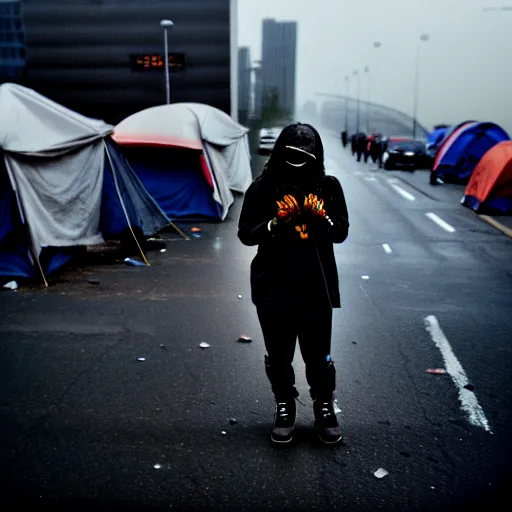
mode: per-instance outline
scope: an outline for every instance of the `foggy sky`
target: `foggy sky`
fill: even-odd
[[[350,75],[350,94],[355,96],[356,80],[352,74],[355,69],[362,71],[367,64],[371,73],[361,76],[361,97],[367,100],[369,91],[371,100],[397,108],[411,115],[413,110],[414,72],[418,42],[422,32],[430,35],[429,41],[420,43],[420,80],[418,120],[428,127],[441,122],[454,123],[468,119],[496,121],[512,134],[512,11],[483,12],[483,8],[512,5],[510,0],[238,0],[239,30],[239,46],[251,46],[252,60],[261,58],[261,20],[266,17],[298,21],[297,104],[299,108],[318,92],[346,94],[345,76]],[[375,40],[383,44],[378,50],[373,47]]]

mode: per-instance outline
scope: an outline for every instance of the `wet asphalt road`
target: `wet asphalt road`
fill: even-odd
[[[457,203],[458,190],[428,188],[426,173],[383,172],[354,161],[329,132],[324,134],[329,172],[338,176],[345,189],[351,220],[349,240],[336,248],[343,307],[335,312],[332,356],[338,367],[338,396],[345,443],[335,448],[319,446],[312,429],[312,411],[300,357],[295,361],[304,408],[300,404],[296,441],[284,450],[271,448],[268,438],[272,417],[272,398],[262,365],[264,350],[255,310],[250,301],[249,264],[256,250],[240,245],[235,234],[241,198],[223,225],[204,224],[201,238],[184,242],[169,236],[166,253],[150,252],[151,268],[134,268],[116,264],[92,266],[66,272],[48,289],[37,288],[0,293],[0,494],[6,510],[118,510],[479,510],[504,494],[511,479],[512,433],[512,241]],[[444,335],[441,351],[425,327],[425,319],[434,315]],[[433,212],[456,230],[449,233],[425,215]],[[461,368],[475,392],[458,389]],[[456,376],[426,374],[426,369],[447,367]],[[242,332],[253,337],[251,345],[236,342]],[[372,473],[384,467],[390,474],[379,480]],[[99,277],[100,286],[87,284],[90,276]],[[204,341],[212,346],[203,350],[197,345]]]

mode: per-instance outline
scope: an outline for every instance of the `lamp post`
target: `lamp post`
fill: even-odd
[[[429,34],[422,34],[418,42],[417,49],[416,63],[415,78],[414,103],[413,110],[413,138],[416,138],[417,128],[417,115],[418,105],[419,83],[419,77],[420,55],[420,48],[421,42],[429,42]]]
[[[349,95],[349,82],[350,78],[348,75],[345,77],[346,85],[346,91],[345,112],[345,132],[348,137],[348,115]]]
[[[353,74],[357,77],[356,101],[356,134],[359,134],[360,130],[360,75],[358,71],[359,70],[355,70]]]
[[[168,39],[168,29],[172,28],[175,24],[170,20],[164,19],[160,21],[160,25],[164,30],[164,52],[165,56],[164,61],[165,74],[166,92],[166,104],[170,104],[170,77],[169,62]]]
[[[371,114],[370,95],[370,76],[368,76],[368,110],[367,114],[368,118],[368,133],[370,133],[371,123],[370,118]],[[380,48],[383,44],[379,41],[375,41],[372,46],[376,49]],[[374,67],[373,65],[373,73],[376,74],[375,72],[376,68],[376,64]]]
[[[370,111],[369,113],[370,105],[370,70],[369,66],[365,66],[364,71],[367,76],[367,93],[366,114],[366,133],[369,134],[370,128]]]

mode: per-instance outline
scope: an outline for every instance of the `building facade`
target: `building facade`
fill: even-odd
[[[19,0],[0,0],[0,83],[11,81],[17,82],[23,80],[26,62],[25,55],[24,35],[21,12],[21,4]]]
[[[231,114],[237,93],[232,87],[232,76],[236,66],[232,61],[234,40],[231,9],[237,2],[230,0],[22,0],[27,59],[26,85],[66,106],[91,117],[99,117],[114,123],[139,110],[165,103],[164,32],[160,25],[161,19],[171,19],[175,25],[168,32],[170,59],[171,102],[199,102],[209,104]]]
[[[293,117],[295,109],[296,81],[297,24],[296,22],[279,22],[273,19],[264,19],[262,27],[262,52],[261,75],[262,100],[263,106],[271,102],[278,103],[279,107],[285,110]]]
[[[250,47],[241,47],[238,51],[238,112],[239,120],[242,124],[246,123],[249,117],[250,110],[252,77]]]

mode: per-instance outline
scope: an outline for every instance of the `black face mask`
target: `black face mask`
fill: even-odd
[[[295,147],[287,146],[284,153],[283,158],[284,162],[281,170],[283,182],[289,185],[294,185],[304,194],[312,192],[312,188],[316,185],[317,178],[316,159],[314,155]]]

